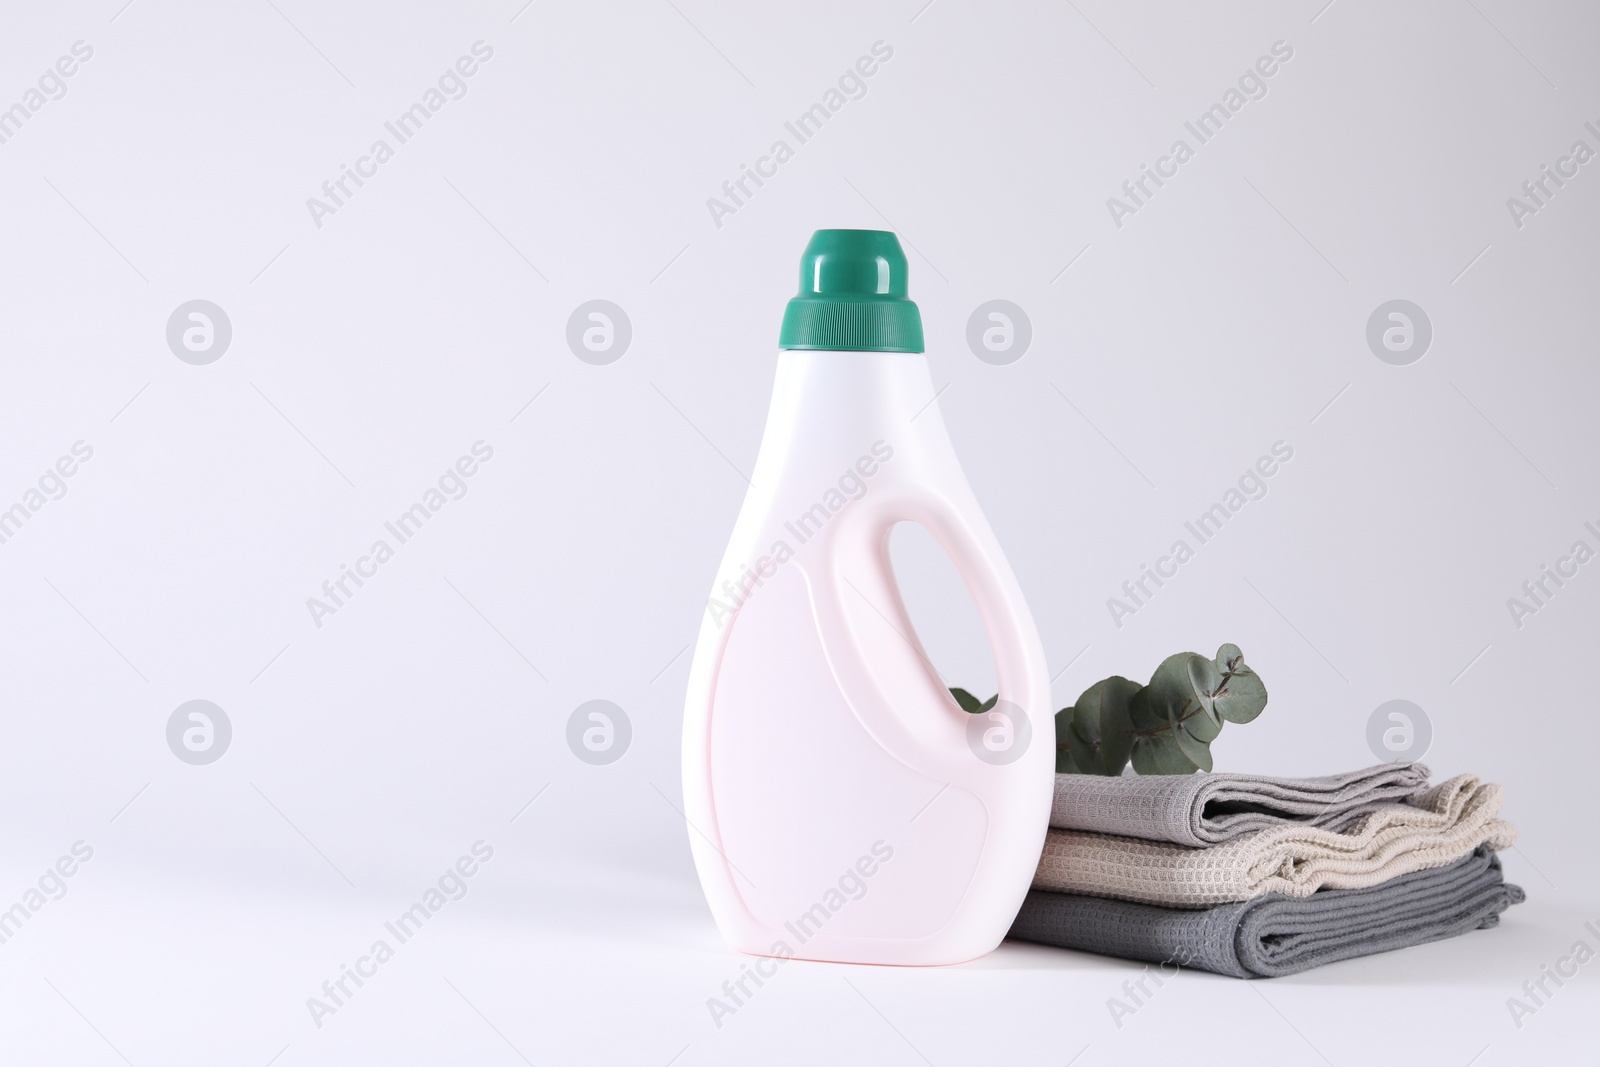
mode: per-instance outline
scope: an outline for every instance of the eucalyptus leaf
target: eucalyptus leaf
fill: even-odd
[[[1190,683],[1202,709],[1215,721],[1216,717],[1213,708],[1213,694],[1222,685],[1223,675],[1214,662],[1198,654],[1191,654],[1187,664]]]
[[[1103,690],[1101,682],[1082,693],[1073,709],[1072,725],[1067,741],[1069,750],[1078,766],[1093,774],[1104,774],[1104,768],[1100,757],[1101,737],[1101,697]]]
[[[1159,727],[1162,722],[1181,719],[1200,700],[1191,668],[1191,660],[1200,657],[1194,653],[1179,653],[1168,657],[1158,666],[1145,690],[1147,705],[1142,714],[1135,719],[1135,726],[1145,730]]]
[[[1196,765],[1189,760],[1170,732],[1152,737],[1137,737],[1132,748],[1131,760],[1135,770],[1142,775],[1192,774]]]
[[[1208,772],[1212,770],[1213,764],[1208,742],[1198,739],[1185,726],[1172,731],[1174,740],[1186,759],[1200,769]],[[1199,721],[1204,716],[1197,716],[1194,721]]]
[[[951,688],[949,691],[962,710],[970,714],[975,714],[981,710],[981,703],[974,695],[962,688]]]
[[[1068,738],[1071,733],[1074,709],[1069,707],[1061,710],[1054,715],[1054,725],[1056,744],[1056,760],[1055,773],[1091,773],[1080,770],[1068,746]]]
[[[996,706],[998,699],[998,693],[982,703],[979,707],[979,712],[987,712],[991,710]]]
[[[1169,728],[1171,720],[1166,703],[1160,701],[1153,687],[1147,685],[1139,689],[1128,702],[1128,708],[1131,728],[1136,734],[1154,732]]]
[[[1218,649],[1215,665],[1221,676],[1219,684],[1214,688],[1213,702],[1218,716],[1226,721],[1243,724],[1254,720],[1265,708],[1268,698],[1265,687],[1258,675],[1244,663],[1243,655],[1237,645],[1225,644]]]
[[[1127,704],[1129,699],[1141,689],[1136,682],[1114,675],[1094,684],[1081,695],[1073,710],[1072,731],[1093,755],[1088,759],[1069,741],[1069,748],[1079,766],[1093,773],[1111,776],[1119,774],[1127,762],[1132,743],[1132,733]]]
[[[1219,716],[1229,722],[1242,724],[1253,721],[1266,707],[1268,695],[1264,685],[1254,672],[1232,675],[1217,696],[1215,704]]]
[[[1201,742],[1208,744],[1216,739],[1222,729],[1222,721],[1201,708],[1197,708],[1181,722],[1180,728],[1185,730]]]
[[[1129,761],[1134,738],[1129,704],[1142,687],[1137,683],[1119,676],[1114,676],[1101,683],[1106,689],[1101,698],[1101,757],[1102,773],[1112,776],[1120,775]]]
[[[1066,749],[1073,762],[1086,773],[1101,774],[1098,748],[1097,744],[1084,737],[1080,720],[1075,717],[1072,726],[1065,734]]]

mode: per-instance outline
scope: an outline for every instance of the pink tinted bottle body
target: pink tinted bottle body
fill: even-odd
[[[754,475],[703,619],[687,695],[683,747],[684,796],[696,866],[719,929],[737,949],[756,954],[867,963],[932,964],[960,962],[988,952],[1003,938],[1031,881],[1046,831],[1051,796],[1054,740],[1045,657],[1022,594],[960,468],[938,409],[926,359],[920,352],[787,351],[780,354],[771,408]],[[1001,680],[996,712],[973,718],[958,708],[926,657],[901,600],[888,555],[888,534],[903,520],[922,524],[950,557],[978,607]]]

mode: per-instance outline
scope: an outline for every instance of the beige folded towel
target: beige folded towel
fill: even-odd
[[[1516,833],[1509,822],[1496,818],[1504,799],[1501,787],[1461,774],[1406,802],[1380,806],[1341,832],[1295,824],[1249,833],[1209,848],[1190,848],[1173,844],[1078,831],[1049,830],[1033,888],[1099,896],[1184,908],[1200,908],[1274,892],[1305,898],[1320,888],[1363,889],[1405,873],[1452,864],[1483,844],[1497,850],[1509,847]]]

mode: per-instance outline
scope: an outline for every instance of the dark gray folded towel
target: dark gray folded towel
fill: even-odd
[[[1375,808],[1410,798],[1426,789],[1430,770],[1425,765],[1413,762],[1380,765],[1344,774],[1298,779],[1235,773],[1111,777],[1081,774],[1056,774],[1050,827],[1162,841],[1198,848],[1221,843],[1246,833],[1294,823],[1341,830]]]
[[[1496,925],[1502,911],[1525,898],[1522,888],[1504,882],[1498,857],[1484,846],[1451,866],[1414,872],[1365,889],[1321,890],[1300,899],[1274,894],[1200,910],[1176,909],[1113,899],[1031,890],[1009,934],[1011,938],[1156,963],[1167,963],[1240,978],[1284,976],[1336,961],[1429,942]]]

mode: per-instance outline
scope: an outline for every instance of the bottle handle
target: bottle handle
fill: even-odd
[[[1048,709],[1049,697],[1043,654],[1027,605],[991,531],[981,520],[974,526],[944,495],[919,485],[885,488],[852,503],[835,527],[828,530],[818,561],[806,571],[824,653],[847,703],[875,741],[906,765],[939,780],[958,784],[988,777],[1014,761],[980,756],[988,730],[1010,731],[1012,743],[1045,744],[1046,738],[1016,734],[1023,729],[1036,736],[1049,727],[1039,709]],[[902,521],[921,523],[951,560],[976,604],[997,670],[1001,705],[978,723],[955,703],[917,637],[894,577],[887,543],[893,526]],[[895,697],[885,688],[892,675]],[[1026,723],[1010,721],[1020,711]]]

